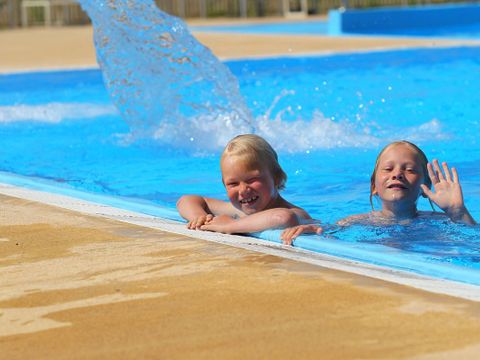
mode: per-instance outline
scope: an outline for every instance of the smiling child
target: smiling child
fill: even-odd
[[[212,231],[226,233],[251,233],[271,229],[280,229],[297,225],[312,219],[306,211],[288,202],[280,195],[280,191],[285,187],[287,176],[278,163],[278,156],[269,143],[259,136],[251,134],[238,135],[228,143],[223,152],[220,161],[223,183],[227,192],[228,202],[196,195],[183,195],[177,203],[177,208],[181,216],[188,221],[187,227],[191,229]]]
[[[370,193],[370,201],[372,208],[371,213],[353,215],[339,221],[339,225],[347,226],[354,224],[377,224],[406,223],[416,218],[439,217],[446,216],[454,222],[470,225],[476,225],[475,221],[465,206],[462,191],[457,172],[455,168],[449,169],[447,163],[443,161],[441,170],[438,160],[434,160],[431,164],[422,150],[413,143],[406,141],[397,141],[389,144],[381,150],[377,158],[371,178]],[[302,233],[319,232],[319,227],[313,224],[288,227],[282,234],[282,240],[286,243],[290,243]],[[417,210],[417,201],[420,196],[424,196],[439,207],[445,213]],[[374,210],[373,201],[375,195],[381,202],[381,210]],[[430,190],[433,185],[434,191]]]

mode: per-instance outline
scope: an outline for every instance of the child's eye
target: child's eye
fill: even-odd
[[[250,184],[255,182],[259,179],[256,177],[255,178],[251,178],[246,181],[249,185]]]
[[[381,169],[383,170],[381,171],[390,171],[393,169],[390,167],[386,167]]]
[[[239,184],[236,182],[230,182],[225,185],[230,188],[237,186]]]
[[[416,173],[416,169],[412,168],[407,168],[406,171],[412,173]]]

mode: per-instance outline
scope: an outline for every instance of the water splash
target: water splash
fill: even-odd
[[[285,153],[307,153],[320,150],[338,148],[358,148],[365,149],[378,147],[386,142],[398,140],[399,129],[395,127],[379,127],[374,123],[368,124],[353,122],[346,119],[334,120],[326,116],[319,110],[315,111],[310,118],[299,118],[294,121],[285,120],[284,115],[289,112],[288,107],[273,113],[273,109],[281,98],[288,96],[289,92],[285,91],[274,99],[273,103],[264,115],[258,116],[251,123],[256,133],[268,140],[277,151]],[[187,119],[181,119],[176,122],[164,122],[156,125],[152,138],[157,142],[169,146],[186,150],[190,150],[197,155],[214,153],[222,149],[225,144],[232,136],[231,132],[232,126],[224,126],[232,121],[227,116],[223,119],[206,116],[198,116]],[[116,109],[110,104],[101,105],[92,103],[73,103],[49,103],[38,105],[24,105],[0,106],[0,123],[33,122],[55,124],[71,120],[100,120],[104,116],[118,116]],[[418,125],[402,129],[403,137],[412,141],[421,142],[450,139],[451,135],[443,129],[443,123],[436,118]],[[122,140],[122,135],[117,135]]]
[[[206,146],[211,148],[240,133],[252,132],[250,112],[240,94],[238,82],[225,65],[191,35],[182,20],[168,15],[159,10],[152,0],[78,0],[91,19],[94,27],[94,38],[97,54],[97,59],[101,67],[106,85],[115,104],[131,129],[130,140],[134,141],[143,138],[161,138],[164,143],[193,143],[198,147]],[[207,139],[216,139],[197,144],[197,139],[206,138],[178,131],[178,124],[189,124],[193,120],[203,123]],[[222,136],[216,136],[208,126],[212,123],[219,123],[223,127]]]

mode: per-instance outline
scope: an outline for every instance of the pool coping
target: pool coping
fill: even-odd
[[[377,279],[418,289],[433,293],[451,296],[476,302],[480,302],[480,286],[435,278],[410,272],[373,265],[361,262],[287,246],[247,236],[229,235],[219,233],[196,231],[187,229],[184,223],[128,210],[82,199],[76,197],[35,190],[0,182],[0,194],[56,207],[96,217],[104,218],[129,224],[163,231],[261,253],[310,264],[324,268],[345,272]]]

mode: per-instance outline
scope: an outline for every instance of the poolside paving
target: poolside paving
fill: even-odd
[[[230,33],[209,33],[199,32],[194,34],[199,41],[211,49],[215,55],[223,59],[245,57],[332,53],[387,49],[401,49],[411,47],[442,47],[463,45],[468,46],[480,46],[480,40],[417,39],[409,38],[354,37],[262,35]],[[15,30],[0,30],[0,72],[18,71],[29,69],[97,66],[93,41],[93,29],[89,26],[81,27],[51,28],[39,28]]]
[[[108,359],[153,358],[238,359],[243,358],[400,359],[477,359],[480,353],[480,303],[434,294],[402,286],[250,251],[86,215],[0,194],[0,358],[11,359]],[[32,29],[0,32],[0,71],[61,67],[96,66],[90,26],[69,28]],[[345,39],[198,33],[198,37],[219,56],[226,57],[367,50],[375,48],[401,48],[411,46],[447,46],[461,43],[427,40],[353,38]]]
[[[425,292],[376,280],[330,270],[277,257],[94,217],[0,195],[0,347],[3,359],[99,358],[192,358],[201,359],[268,358],[379,359],[422,358],[425,353],[440,359],[446,351],[455,358],[480,352],[480,304]]]

